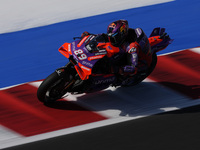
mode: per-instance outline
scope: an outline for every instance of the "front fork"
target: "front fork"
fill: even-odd
[[[71,62],[68,62],[66,65],[55,70],[55,71],[59,76],[63,76],[67,74],[67,71],[71,71],[72,70],[71,67],[73,66]]]
[[[63,90],[67,92],[68,92],[74,83],[75,83],[76,79],[76,74],[77,74],[75,70],[74,65],[70,62],[69,61],[66,65],[55,70],[55,71],[58,75],[59,76],[64,80],[62,81],[64,85],[65,88]]]

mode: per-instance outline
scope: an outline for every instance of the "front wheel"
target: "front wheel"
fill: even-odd
[[[45,103],[47,102],[51,102],[55,101],[63,96],[63,95],[59,89],[59,83],[60,85],[63,79],[59,76],[57,76],[59,75],[55,72],[50,75],[42,82],[37,91],[37,96],[38,100]]]
[[[66,94],[67,90],[70,88],[70,84],[71,86],[73,81],[73,77],[70,73],[70,70],[68,70],[65,68],[66,69],[61,76],[58,72],[59,71],[56,71],[50,75],[42,82],[37,91],[37,96],[38,100],[44,103],[54,102],[55,101],[61,98],[62,98],[62,96]],[[71,65],[67,65],[67,67],[69,66]],[[68,73],[66,72],[67,70],[68,72]]]

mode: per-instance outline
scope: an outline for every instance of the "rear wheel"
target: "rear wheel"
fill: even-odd
[[[146,77],[150,75],[152,73],[156,66],[157,62],[157,54],[155,52],[152,56],[152,62],[150,68],[148,69],[147,76]]]
[[[141,82],[150,75],[156,66],[157,62],[157,56],[155,52],[152,56],[152,61],[150,66],[148,70],[144,73],[136,74],[136,76],[132,76],[134,77],[128,79],[124,85],[121,86],[133,86],[139,84]]]

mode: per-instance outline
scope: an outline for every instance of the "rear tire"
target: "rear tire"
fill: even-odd
[[[152,73],[156,66],[157,62],[157,55],[155,52],[152,56],[152,60],[151,64],[149,68],[145,74],[146,75],[142,75],[142,74],[135,77],[132,78],[134,78],[134,82],[130,84],[121,85],[124,87],[131,86],[132,86],[136,85],[140,83]]]
[[[145,77],[147,77],[152,73],[156,66],[157,62],[157,54],[155,52],[152,56],[152,62],[150,68],[148,70],[147,76]]]

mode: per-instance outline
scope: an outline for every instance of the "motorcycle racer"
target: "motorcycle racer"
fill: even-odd
[[[126,20],[118,20],[109,24],[107,30],[107,34],[103,33],[96,36],[96,38],[89,43],[91,47],[95,48],[97,46],[97,42],[110,42],[113,46],[118,47],[119,47],[124,51],[126,52],[126,55],[122,56],[113,56],[118,60],[115,59],[112,63],[111,72],[113,73],[117,73],[121,75],[121,77],[126,77],[132,76],[136,74],[145,73],[145,72],[151,64],[152,60],[151,46],[150,46],[148,38],[144,32],[141,28],[137,28],[135,29],[129,28],[128,21]],[[81,37],[83,37],[91,34],[87,32],[83,32]],[[118,55],[122,54],[118,53]]]

